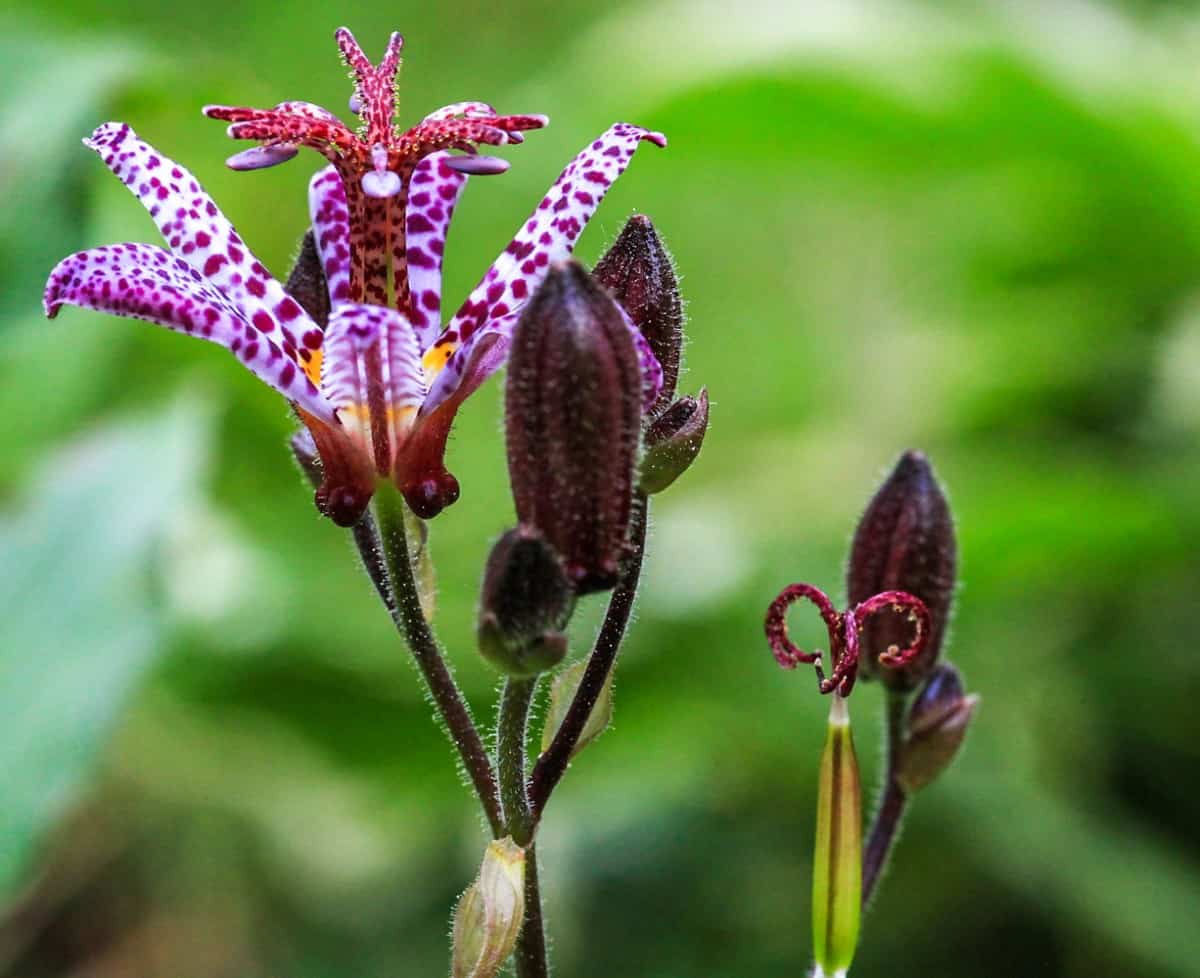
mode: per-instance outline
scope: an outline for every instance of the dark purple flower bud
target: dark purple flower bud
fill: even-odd
[[[899,590],[916,596],[925,604],[930,616],[930,633],[921,654],[902,666],[879,670],[876,665],[892,646],[904,647],[911,628],[901,615],[878,614],[865,623],[861,637],[864,674],[868,679],[878,675],[889,688],[900,691],[914,690],[934,667],[940,653],[953,596],[956,567],[956,545],[954,527],[948,504],[926,457],[918,451],[906,452],[866,509],[855,534],[847,574],[847,587],[851,605],[884,591]]]
[[[645,447],[640,470],[639,487],[646,495],[662,492],[690,467],[700,452],[708,426],[709,403],[706,389],[702,389],[697,398],[683,397],[670,406],[648,428],[645,435]]]
[[[906,722],[907,735],[901,748],[896,777],[903,788],[910,793],[918,790],[933,782],[953,761],[965,736],[967,728],[980,698],[976,695],[965,695],[962,680],[957,670],[947,662],[936,666],[910,709]]]
[[[327,283],[317,248],[313,231],[309,229],[303,237],[298,254],[285,286],[285,291],[294,298],[317,324],[324,329],[328,322],[330,305]]]
[[[611,292],[646,339],[663,370],[663,386],[656,402],[647,413],[647,419],[656,417],[674,398],[679,374],[683,336],[683,315],[681,298],[671,257],[659,238],[650,219],[642,214],[631,217],[614,243],[593,270],[593,277]]]
[[[523,313],[512,338],[506,393],[506,432],[510,477],[518,519],[522,525],[537,529],[564,560],[567,573],[579,594],[614,586],[625,551],[632,508],[635,467],[641,421],[641,377],[638,356],[629,330],[613,299],[575,262],[555,265]]]
[[[566,637],[562,633],[574,607],[575,596],[561,559],[534,529],[522,526],[506,532],[494,546],[487,561],[481,592],[477,637],[481,654],[505,673],[516,676],[532,676],[553,667],[563,658],[567,649]]]

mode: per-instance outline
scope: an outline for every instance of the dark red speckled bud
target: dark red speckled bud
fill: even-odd
[[[682,304],[672,260],[648,216],[636,215],[631,217],[615,242],[594,268],[592,277],[611,292],[646,339],[663,370],[663,388],[646,418],[655,418],[674,398],[679,374],[683,333],[683,317]]]
[[[330,311],[330,303],[327,282],[316,245],[313,231],[309,230],[302,240],[298,254],[284,289],[296,300],[316,323],[324,329],[327,324]]]
[[[880,677],[888,687],[898,691],[912,691],[930,672],[938,659],[953,598],[957,554],[954,527],[948,504],[926,457],[918,451],[906,452],[865,510],[855,534],[847,574],[847,587],[851,606],[883,591],[898,590],[910,593],[922,601],[930,614],[930,633],[921,654],[900,667],[880,669],[877,662],[890,646],[904,647],[912,628],[900,615],[878,614],[865,624],[861,637],[863,673],[866,678]]]
[[[555,266],[522,315],[513,335],[506,388],[506,433],[510,478],[519,523],[537,530],[563,559],[568,575],[579,594],[614,586],[625,549],[630,518],[641,416],[641,378],[638,357],[627,326],[612,298],[575,262]]]

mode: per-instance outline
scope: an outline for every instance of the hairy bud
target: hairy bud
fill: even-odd
[[[709,403],[706,389],[702,389],[697,398],[683,397],[670,406],[646,429],[645,448],[640,471],[639,487],[646,495],[662,492],[690,467],[700,452],[708,427]]]
[[[506,392],[506,428],[509,471],[518,519],[522,525],[536,529],[563,559],[567,574],[579,594],[614,586],[625,549],[632,508],[635,465],[641,419],[641,376],[637,352],[624,318],[611,297],[577,263],[556,265],[526,308],[513,334]]]
[[[593,269],[593,278],[610,291],[645,337],[663,370],[663,388],[647,416],[656,417],[673,400],[679,375],[683,334],[682,304],[672,260],[648,217],[636,215],[629,219],[616,241]]]
[[[494,978],[513,951],[524,919],[524,894],[525,852],[508,837],[490,843],[487,847],[478,877],[462,896],[455,911],[453,925],[452,978]]]
[[[936,666],[910,709],[906,722],[907,734],[901,749],[896,778],[907,792],[914,792],[930,784],[952,763],[958,752],[979,699],[978,695],[965,695],[962,680],[957,670],[947,662]]]
[[[492,549],[487,562],[481,594],[477,636],[481,654],[505,673],[518,677],[535,675],[556,665],[565,656],[567,641],[561,631],[566,625],[574,606],[574,593],[560,558],[534,529],[519,527],[505,533]]]
[[[957,555],[954,527],[948,504],[925,455],[913,450],[905,453],[866,509],[855,534],[847,573],[850,604],[855,604],[883,591],[902,590],[922,600],[930,615],[930,629],[922,653],[900,667],[879,670],[877,663],[892,646],[904,647],[910,628],[900,615],[877,615],[865,625],[861,638],[863,670],[868,679],[878,675],[889,688],[902,692],[916,688],[938,660],[953,597]]]
[[[327,324],[330,312],[330,303],[327,282],[316,245],[313,230],[308,230],[303,237],[298,255],[285,285],[285,291],[294,298],[315,322],[324,329]]]

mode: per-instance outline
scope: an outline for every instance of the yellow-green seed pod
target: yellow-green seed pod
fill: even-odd
[[[816,978],[838,978],[845,975],[852,960],[859,931],[861,896],[862,841],[860,781],[846,701],[836,691],[832,697],[827,736],[820,765],[813,877],[813,937]]]
[[[455,911],[453,925],[452,978],[494,978],[513,951],[524,920],[524,890],[525,852],[508,837],[490,843],[487,847],[478,877],[461,897]]]

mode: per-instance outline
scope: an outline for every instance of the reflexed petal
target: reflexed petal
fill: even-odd
[[[184,261],[155,246],[130,243],[98,248],[68,256],[52,271],[43,297],[47,316],[54,317],[63,303],[106,313],[149,321],[226,347],[264,382],[321,420],[332,421],[332,410],[296,363],[294,338],[282,331],[272,338],[255,329],[223,295]]]
[[[344,304],[334,309],[325,334],[321,389],[347,429],[371,443],[371,409],[375,385],[383,397],[377,406],[386,412],[390,451],[386,454],[390,460],[417,412],[426,394],[418,347],[410,324],[401,314],[390,308],[372,305]]]
[[[333,304],[349,301],[350,295],[350,228],[347,201],[342,180],[335,167],[331,165],[319,171],[311,180],[309,190],[309,205],[314,235],[326,280],[330,299]]]
[[[467,181],[467,176],[452,169],[446,163],[449,153],[439,152],[427,157],[416,167],[412,175],[406,215],[406,249],[413,324],[421,350],[427,349],[440,332],[442,269],[445,243],[449,224],[461,192]]]
[[[128,125],[111,122],[98,127],[86,143],[144,204],[173,252],[215,286],[258,331],[282,343],[284,326],[295,334],[315,327],[311,320],[248,249],[236,231],[189,171],[138,138]]]
[[[667,143],[663,135],[624,123],[617,123],[581,152],[566,168],[540,204],[469,297],[438,339],[436,346],[462,344],[475,333],[490,326],[492,322],[519,310],[542,282],[551,263],[569,257],[582,230],[613,183],[627,167],[638,144],[644,139],[663,147]]]

